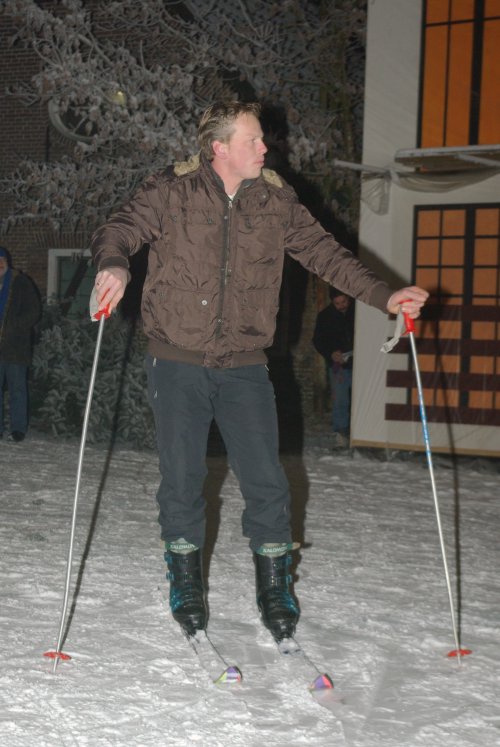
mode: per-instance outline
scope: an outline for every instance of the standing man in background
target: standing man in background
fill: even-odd
[[[123,296],[129,277],[127,259],[146,243],[150,245],[148,267],[142,298],[142,318],[148,342],[147,367],[150,402],[154,413],[162,479],[157,495],[162,538],[165,542],[172,614],[189,636],[206,628],[208,618],[201,564],[205,532],[205,503],[202,492],[206,471],[206,447],[210,424],[215,417],[246,504],[242,516],[243,535],[248,537],[255,564],[257,602],[263,621],[277,641],[293,636],[300,611],[291,586],[290,493],[279,459],[276,408],[273,388],[267,373],[265,349],[271,345],[274,335],[285,252],[311,272],[384,313],[396,313],[401,306],[411,317],[417,317],[429,294],[416,286],[394,292],[330,235],[299,202],[293,189],[275,172],[264,168],[265,146],[257,104],[234,101],[214,102],[202,115],[198,131],[200,153],[149,178],[126,205],[93,234],[92,253],[98,268],[95,286],[99,309],[114,309]]]
[[[319,312],[317,316],[313,338],[313,344],[316,349],[325,359],[332,400],[332,408],[331,421],[334,441],[333,448],[345,448],[349,445],[353,357],[354,331],[354,305],[352,299],[344,293],[334,288],[329,288],[330,301],[329,305]]]
[[[0,246],[0,438],[3,438],[4,420],[4,389],[6,384],[9,396],[10,433],[8,439],[20,443],[25,437],[28,427],[28,387],[27,376],[32,357],[32,331],[41,314],[41,306],[38,293],[31,280],[25,275],[10,267],[8,250]]]

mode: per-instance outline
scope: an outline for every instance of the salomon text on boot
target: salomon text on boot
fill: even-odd
[[[198,630],[205,630],[207,625],[207,610],[202,573],[201,549],[181,539],[174,542],[167,542],[165,556],[169,571],[166,576],[170,581],[170,590],[169,601],[173,617],[180,624],[187,636],[194,636]]]
[[[289,550],[293,545],[270,543],[261,546],[254,554],[256,573],[257,604],[264,624],[269,630],[277,642],[294,635],[300,612],[297,600],[291,590],[292,577],[289,572],[292,559]]]

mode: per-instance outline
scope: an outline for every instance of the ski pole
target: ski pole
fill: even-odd
[[[43,656],[54,659],[53,673],[55,673],[59,659],[66,660],[72,658],[67,654],[63,653],[61,649],[62,645],[68,604],[76,522],[77,510],[84,454],[92,399],[101,345],[105,319],[109,316],[109,311],[107,306],[104,310],[98,311],[91,318],[99,323],[98,332],[95,349],[93,363],[88,391],[85,410],[80,445],[76,481],[73,505],[72,518],[68,552],[66,569],[65,586],[57,643],[55,651],[46,651]]]
[[[459,639],[455,616],[453,597],[441,521],[439,504],[435,480],[432,457],[426,413],[415,339],[415,329],[414,320],[407,314],[403,312],[406,331],[409,337],[414,365],[423,435],[427,460],[430,476],[436,516],[442,556],[448,593],[453,633],[456,648],[448,653],[449,657],[456,656],[459,663],[461,663],[461,656],[472,653],[469,649],[464,649],[460,648]]]

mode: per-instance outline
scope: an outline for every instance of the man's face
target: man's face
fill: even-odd
[[[260,174],[264,163],[264,154],[268,151],[263,141],[263,133],[258,119],[253,114],[241,114],[235,121],[234,130],[226,147],[226,167],[229,173],[236,179],[240,180],[257,178]]]
[[[334,306],[339,312],[344,313],[348,310],[350,303],[350,298],[345,295],[340,295],[333,298],[332,302]]]
[[[0,256],[0,278],[4,276],[8,269],[8,265],[6,257]]]

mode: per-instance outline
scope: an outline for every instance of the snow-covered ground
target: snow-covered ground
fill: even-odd
[[[303,608],[297,636],[318,668],[329,673],[335,682],[335,699],[330,708],[320,707],[310,695],[304,678],[294,674],[294,662],[280,656],[257,617],[251,555],[240,533],[241,499],[236,481],[221,455],[208,458],[210,629],[213,640],[245,674],[242,685],[214,686],[171,618],[165,601],[167,587],[154,498],[158,479],[155,453],[87,446],[77,522],[67,638],[62,649],[73,657],[56,668],[42,653],[55,647],[61,610],[79,444],[31,434],[23,444],[0,443],[1,481],[0,574],[0,744],[4,747],[135,747],[250,746],[449,747],[500,745],[500,541],[500,475],[496,464],[436,460],[436,479],[462,644],[474,652],[460,664],[445,655],[455,646],[428,471],[424,460],[379,460],[368,454],[334,454],[318,441],[307,445],[303,455],[283,455],[292,488],[296,537],[303,542],[296,571],[296,592]]]

